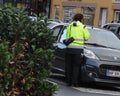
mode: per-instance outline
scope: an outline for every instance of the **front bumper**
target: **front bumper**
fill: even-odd
[[[118,86],[116,85],[120,86],[120,77],[111,77],[106,75],[106,71],[109,70],[115,70],[120,71],[120,63],[115,62],[101,61],[88,59],[86,62],[86,64],[82,66],[81,71],[81,77],[83,81],[90,82],[104,83],[114,85]]]

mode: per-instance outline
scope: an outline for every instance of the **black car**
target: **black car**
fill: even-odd
[[[112,31],[120,40],[120,22],[112,22],[114,23],[110,22],[112,23],[108,23],[102,26],[102,28]]]
[[[83,64],[81,74],[81,80],[87,82],[98,82],[102,83],[111,84],[119,85],[120,83],[120,40],[111,32],[110,32],[107,30],[102,29],[89,26],[87,26],[88,29],[91,35],[90,39],[87,41],[85,43],[83,58]],[[63,41],[66,37],[66,30],[67,26],[65,23],[64,28],[63,26],[60,32],[59,30],[58,36],[56,35],[57,40],[56,41],[54,44],[55,49],[54,54],[55,54],[55,58],[52,69],[52,72],[58,73],[64,75],[65,75],[65,52],[67,47],[64,43],[63,45]]]

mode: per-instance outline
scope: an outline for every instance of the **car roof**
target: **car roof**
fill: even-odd
[[[68,26],[68,23],[64,23],[52,22],[48,22],[48,27],[51,29],[57,26],[63,25],[64,26]]]
[[[65,22],[59,23],[53,22],[51,23],[47,26],[51,29],[57,26],[58,26],[62,25],[67,27],[70,23],[63,23]],[[86,28],[91,29],[99,30],[103,30],[110,31],[102,28],[89,25],[85,25]]]
[[[106,26],[107,25],[111,25],[120,26],[120,21],[115,20],[109,23],[104,24],[102,27]]]
[[[120,25],[120,23],[115,23],[117,22],[113,23],[108,23],[104,25],[106,25],[110,24],[115,25]]]

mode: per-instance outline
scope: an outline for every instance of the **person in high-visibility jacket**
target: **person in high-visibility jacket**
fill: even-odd
[[[88,40],[90,38],[90,34],[88,30],[82,22],[83,20],[83,15],[79,13],[78,13],[74,15],[73,20],[69,25],[67,28],[66,37],[67,39],[71,37],[75,38],[74,39],[74,41],[72,41],[68,46],[67,44],[66,55],[66,69],[65,67],[66,71],[66,82],[68,86],[78,86],[79,81],[77,80],[79,80],[81,65],[82,67],[82,58],[83,60],[82,56],[84,44],[84,41]]]

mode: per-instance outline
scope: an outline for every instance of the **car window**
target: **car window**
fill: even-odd
[[[106,29],[108,26],[109,25],[106,25],[102,27]]]
[[[97,29],[93,29],[95,28],[91,29],[90,28],[88,29],[91,35],[90,34],[90,38],[87,42],[86,40],[86,43],[94,43],[108,47],[115,48],[116,49],[120,49],[120,42],[118,38],[116,37],[118,36],[114,36],[116,35],[111,32],[106,30]],[[60,37],[59,42],[61,42],[61,44],[66,37],[66,29],[64,29],[64,30]]]
[[[115,31],[117,28],[117,26],[109,26],[108,29],[109,30],[113,32],[115,32]]]
[[[120,26],[117,31],[117,34],[116,34],[119,39],[120,39]]]
[[[113,48],[120,49],[120,42],[118,38],[117,39],[117,35],[116,37],[114,33],[113,35],[113,33],[106,30],[100,30],[96,29],[98,30],[94,29],[89,29],[91,35],[90,38],[87,42],[88,43],[96,43],[104,46]]]
[[[60,43],[61,41],[63,44],[63,40],[66,39],[66,30],[68,29],[64,29],[60,39]]]
[[[63,27],[63,25],[59,25],[61,26],[57,26],[52,29],[53,31],[53,36],[56,37],[57,37],[60,31]]]

